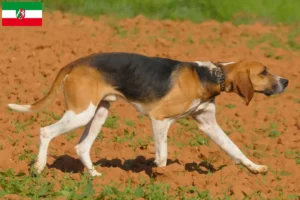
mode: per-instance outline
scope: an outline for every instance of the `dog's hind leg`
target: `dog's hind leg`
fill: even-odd
[[[40,146],[38,155],[36,163],[35,162],[34,167],[38,173],[42,172],[46,164],[47,154],[49,144],[52,139],[64,133],[68,132],[85,125],[88,124],[95,114],[96,108],[102,97],[101,94],[101,87],[98,83],[97,77],[92,73],[82,68],[75,68],[66,78],[64,82],[64,92],[66,103],[67,110],[59,121],[52,125],[45,127],[41,128],[40,135]]]
[[[90,150],[92,145],[100,131],[108,115],[109,105],[110,105],[108,101],[101,101],[94,117],[85,128],[85,129],[81,138],[78,144],[75,148],[78,155],[80,159],[89,172],[91,176],[101,176],[101,173],[97,172],[97,171],[93,165],[90,156]]]
[[[61,119],[57,122],[49,126],[41,128],[40,131],[40,144],[39,151],[36,163],[35,162],[34,167],[38,173],[41,173],[44,168],[46,164],[48,147],[51,140],[56,137],[62,134],[80,127],[85,125],[91,120],[94,115],[96,108],[92,103],[91,103],[86,110],[82,111],[82,112],[77,114],[73,111],[72,110],[66,111]]]

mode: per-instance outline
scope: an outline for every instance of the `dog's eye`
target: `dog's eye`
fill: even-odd
[[[266,76],[268,73],[267,69],[264,69],[260,74],[264,76]]]

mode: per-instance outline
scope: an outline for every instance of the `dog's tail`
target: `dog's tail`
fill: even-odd
[[[61,69],[57,75],[49,91],[46,96],[43,97],[43,98],[31,105],[26,105],[12,104],[8,104],[8,107],[12,109],[13,110],[21,112],[32,112],[40,110],[43,108],[53,100],[57,93],[57,92],[61,86],[64,79],[66,75],[70,73],[73,68],[74,65],[73,64],[69,64]]]

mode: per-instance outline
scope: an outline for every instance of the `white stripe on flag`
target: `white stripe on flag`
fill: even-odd
[[[42,10],[25,10],[25,18],[42,18]],[[16,10],[2,10],[2,18],[16,18]]]

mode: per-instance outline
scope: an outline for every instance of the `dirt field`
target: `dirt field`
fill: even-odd
[[[1,88],[0,99],[0,167],[2,172],[12,167],[15,172],[29,174],[30,164],[38,152],[39,136],[39,127],[54,123],[65,109],[61,91],[51,106],[44,111],[37,114],[22,114],[10,111],[6,105],[17,102],[25,104],[33,102],[45,95],[60,68],[74,59],[96,52],[126,51],[190,61],[200,60],[225,61],[237,61],[244,58],[261,61],[273,72],[290,80],[287,90],[282,94],[271,97],[256,94],[248,107],[236,94],[221,94],[216,101],[218,106],[217,119],[221,127],[252,161],[269,166],[269,172],[264,175],[254,175],[243,167],[235,165],[231,159],[211,141],[198,131],[194,122],[190,119],[183,119],[173,124],[168,135],[169,160],[167,166],[163,168],[151,167],[155,155],[150,123],[147,118],[139,115],[132,106],[120,100],[112,104],[110,115],[102,131],[93,146],[91,152],[92,160],[98,165],[97,169],[105,175],[92,179],[95,196],[99,195],[104,186],[112,185],[114,181],[120,190],[130,183],[133,188],[166,183],[169,185],[168,195],[179,198],[183,196],[195,196],[196,192],[188,188],[198,188],[204,199],[208,196],[231,199],[251,198],[256,199],[299,199],[300,193],[300,80],[300,51],[296,51],[292,43],[288,42],[289,27],[279,26],[264,26],[259,24],[234,26],[229,23],[222,24],[212,21],[196,24],[189,22],[159,21],[148,20],[141,16],[131,19],[116,21],[106,18],[96,20],[56,12],[43,14],[43,27],[0,27],[0,84]],[[50,146],[47,167],[41,176],[52,182],[56,191],[66,190],[67,186],[64,182],[66,176],[75,183],[87,179],[74,148],[83,130],[83,128],[61,136],[53,140]],[[15,195],[6,195],[7,198],[19,198]],[[6,175],[2,175],[1,188]],[[299,36],[295,41],[300,42]]]

